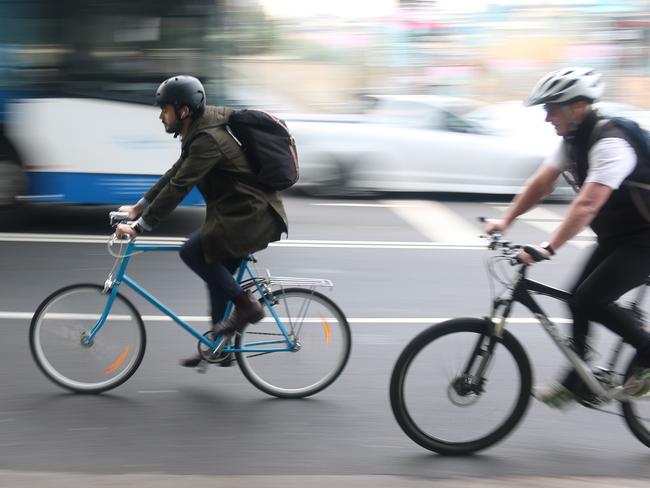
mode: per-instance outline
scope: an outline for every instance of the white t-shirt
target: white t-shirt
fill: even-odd
[[[584,183],[592,182],[599,183],[617,190],[625,178],[630,175],[635,168],[637,160],[635,152],[628,142],[620,138],[604,138],[594,144],[588,154],[589,169]],[[571,162],[568,155],[565,141],[561,141],[555,151],[546,158],[543,164],[551,166],[560,171],[567,171]]]

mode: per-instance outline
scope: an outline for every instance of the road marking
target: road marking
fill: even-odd
[[[467,245],[485,246],[479,237],[481,233],[480,227],[468,224],[465,219],[441,203],[429,201],[419,201],[408,207],[391,207],[392,211],[433,242],[441,241]],[[388,205],[396,205],[395,201],[384,201]]]
[[[177,393],[180,391],[178,390],[138,390],[137,393],[142,394],[162,394]]]
[[[487,249],[487,243],[477,238],[477,233],[469,239],[473,242],[448,242],[440,241],[436,242],[424,241],[354,241],[332,240],[284,240],[270,243],[268,247],[309,248],[333,248],[356,249],[398,249],[421,250],[483,250]],[[67,236],[48,234],[24,234],[0,233],[0,242],[36,242],[59,243],[107,244],[107,236],[93,236],[71,235]],[[182,238],[172,237],[141,238],[137,242],[152,245],[182,245],[186,240]],[[570,243],[580,247],[590,245],[593,241],[571,240]]]
[[[336,240],[283,240],[270,243],[269,247],[331,248],[387,249],[438,249],[471,250],[486,248],[486,244],[478,242],[471,244],[467,243],[461,244],[454,242],[403,241],[370,241]],[[67,243],[107,244],[108,236],[74,235],[42,234],[0,233],[0,241],[11,242],[34,242]],[[137,242],[150,245],[182,245],[187,239],[176,237],[140,237]]]
[[[451,319],[451,317],[361,317],[351,318],[347,317],[348,322],[352,324],[393,324],[397,323],[412,324],[430,324],[442,322]],[[0,319],[13,320],[31,320],[34,313],[24,312],[0,311]],[[171,318],[165,315],[143,315],[142,319],[147,322],[172,322]],[[71,318],[99,319],[100,314],[58,314],[57,318],[66,317],[64,318]],[[210,322],[211,318],[207,316],[180,316],[180,318],[186,322]],[[526,324],[538,323],[537,319],[529,317],[520,317],[522,318],[511,317],[507,322]],[[550,320],[557,323],[571,323],[571,319],[556,317],[551,317]],[[265,317],[264,321],[273,321],[273,317]],[[314,322],[320,323],[320,319],[315,317]]]
[[[411,204],[407,203],[387,202],[382,203],[313,203],[309,205],[316,206],[339,207],[355,207],[396,208],[408,208],[417,207],[421,205],[418,203],[413,203]]]

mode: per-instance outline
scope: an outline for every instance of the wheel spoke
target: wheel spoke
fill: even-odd
[[[56,292],[46,299],[34,315],[30,330],[30,344],[33,356],[41,370],[54,382],[73,391],[86,392],[99,392],[114,388],[130,377],[139,365],[143,355],[146,341],[142,320],[132,304],[118,294],[104,322],[97,328],[97,321],[106,305],[108,297],[102,293],[102,288],[94,285],[75,285]],[[96,333],[89,341],[89,331],[96,329]]]
[[[437,452],[451,454],[469,453],[492,445],[510,432],[521,417],[529,401],[531,376],[529,363],[521,346],[508,334],[504,334],[504,343],[498,343],[489,358],[485,357],[485,340],[489,331],[488,323],[475,319],[457,319],[434,326],[424,331],[409,343],[398,359],[391,380],[391,406],[400,426],[414,441],[426,448]]]
[[[304,397],[322,390],[334,381],[345,367],[350,351],[350,333],[347,321],[342,313],[330,299],[312,290],[291,288],[276,291],[272,301],[278,309],[277,316],[282,317],[284,328],[289,328],[292,344],[278,344],[256,343],[254,339],[255,335],[278,335],[278,324],[274,321],[263,321],[247,327],[237,339],[236,348],[243,351],[237,353],[238,362],[245,376],[259,389],[274,396],[285,397]],[[322,321],[322,317],[331,317],[326,328]]]

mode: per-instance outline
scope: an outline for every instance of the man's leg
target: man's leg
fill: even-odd
[[[241,300],[241,296],[246,295],[233,276],[242,259],[228,259],[223,262],[207,263],[205,260],[199,232],[195,232],[188,240],[181,249],[179,253],[181,258],[187,266],[206,282],[210,299],[211,311],[211,316],[213,327],[224,318],[227,301],[232,300],[236,302]],[[198,366],[201,362],[201,356],[197,354],[181,361],[181,365],[188,367]]]
[[[242,259],[229,259],[222,262],[206,263],[203,251],[199,232],[195,232],[188,240],[180,250],[179,255],[186,265],[200,277],[207,284],[211,307],[211,317],[213,325],[222,320],[224,315],[227,300],[234,300],[244,292],[234,278],[233,275]]]
[[[600,246],[595,249],[580,273],[571,292],[572,298],[569,304],[573,318],[573,344],[575,352],[584,359],[586,355],[590,320],[603,323],[636,347],[643,344],[644,338],[636,317],[613,303],[620,296],[643,283],[650,272],[650,251],[634,246],[627,246],[616,249],[604,249]],[[537,398],[551,405],[560,407],[575,398],[575,393],[579,396],[587,396],[591,393],[583,384],[576,372],[571,368],[562,378],[560,382],[539,390],[536,394]],[[645,333],[649,340],[650,335]]]
[[[643,366],[650,366],[650,334],[644,328],[638,317],[628,309],[621,307],[614,303],[621,296],[627,292],[645,283],[650,273],[650,249],[642,247],[629,245],[618,247],[611,252],[576,289],[574,296],[574,305],[580,315],[588,319],[602,324],[620,336],[644,355]]]

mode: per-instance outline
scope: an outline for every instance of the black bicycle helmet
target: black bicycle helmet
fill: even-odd
[[[204,111],[206,104],[206,96],[204,88],[202,84],[197,78],[186,75],[177,75],[169,78],[161,83],[156,92],[155,102],[156,106],[171,105],[177,110],[184,106],[188,106],[190,110],[191,115],[198,115]]]

